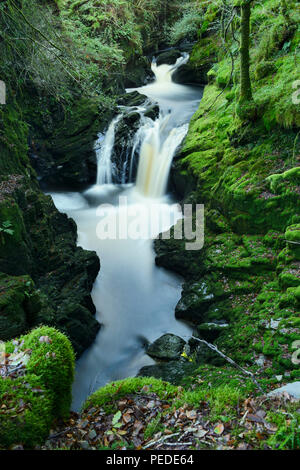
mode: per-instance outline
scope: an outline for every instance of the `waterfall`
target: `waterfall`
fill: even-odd
[[[113,177],[113,165],[111,159],[112,152],[114,147],[115,137],[115,130],[118,123],[122,118],[122,113],[112,120],[104,137],[103,137],[102,133],[98,134],[98,138],[95,144],[95,148],[97,161],[97,185],[111,184]]]
[[[162,101],[160,113],[159,117],[147,131],[141,146],[136,185],[139,192],[148,197],[158,198],[163,196],[166,191],[172,160],[177,149],[186,135],[188,130],[188,124],[185,123],[181,125],[173,127],[173,115],[177,108],[173,108]],[[189,54],[185,54],[178,59],[174,65],[169,65],[163,64],[159,66],[153,60],[152,69],[156,78],[155,82],[151,85],[142,88],[142,92],[151,97],[157,96],[166,98],[170,92],[176,92],[185,88],[172,82],[172,76],[175,70],[187,62],[189,58]]]
[[[98,165],[97,172],[97,186],[111,184],[117,176],[111,159],[115,141],[116,126],[121,119],[134,111],[140,113],[140,123],[139,128],[126,149],[125,158],[119,171],[120,177],[118,182],[124,185],[128,182],[132,182],[136,171],[136,180],[135,185],[138,192],[147,197],[160,198],[165,194],[173,157],[188,131],[188,123],[192,115],[196,110],[201,98],[199,89],[174,83],[172,79],[173,72],[189,61],[189,54],[183,54],[173,65],[163,64],[158,66],[154,59],[151,67],[155,77],[155,82],[138,88],[125,90],[128,92],[137,91],[149,99],[141,106],[119,106],[121,114],[113,119],[105,135],[99,134],[95,147]],[[154,102],[159,105],[160,112],[158,119],[152,119],[146,115],[148,105]]]

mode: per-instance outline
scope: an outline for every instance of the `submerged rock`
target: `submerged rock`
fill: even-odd
[[[173,334],[165,334],[159,338],[151,344],[149,346],[146,351],[148,355],[155,359],[168,360],[179,358],[184,349],[185,341],[181,338]]]

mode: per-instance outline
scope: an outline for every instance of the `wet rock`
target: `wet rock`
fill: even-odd
[[[118,99],[118,105],[125,106],[140,106],[144,104],[147,99],[147,97],[146,96],[141,94],[137,91],[132,91],[134,92],[127,93],[123,95],[121,95]]]
[[[228,328],[229,324],[224,321],[216,320],[214,321],[200,324],[197,328],[197,331],[202,338],[209,342],[216,340],[223,331]]]
[[[160,364],[148,366],[143,367],[139,372],[137,376],[142,376],[158,378],[169,382],[175,384],[179,384],[184,376],[188,375],[192,371],[194,366],[183,358],[178,360]]]
[[[191,85],[191,84],[200,85],[205,85],[208,81],[207,76],[207,72],[211,69],[211,64],[198,68],[189,63],[183,65],[174,72],[172,78],[175,83]]]
[[[182,56],[182,52],[178,50],[174,49],[170,49],[170,50],[164,52],[160,54],[156,57],[156,62],[158,66],[164,64],[171,65],[175,64],[178,58]]]
[[[11,221],[13,234],[5,237],[0,245],[0,270],[3,274],[0,279],[0,289],[5,291],[0,308],[0,339],[8,340],[25,332],[28,328],[41,324],[55,326],[67,335],[71,340],[77,354],[80,355],[93,341],[100,327],[94,316],[95,310],[90,294],[95,279],[100,267],[99,260],[95,252],[88,252],[76,246],[77,232],[75,223],[64,214],[59,213],[55,207],[51,198],[42,194],[36,185],[24,179],[3,197],[0,206],[0,219],[5,220],[9,217]]]
[[[30,153],[32,165],[37,172],[42,183],[68,185],[75,188],[85,184],[93,183],[96,175],[96,159],[94,145],[98,132],[105,126],[105,122],[110,120],[111,111],[99,108],[96,100],[85,98],[78,98],[67,111],[61,109],[59,103],[52,106],[45,102],[45,108],[51,112],[34,117],[31,124],[30,145],[31,149]]]
[[[155,359],[168,360],[179,358],[184,348],[185,342],[183,339],[173,334],[165,334],[151,344],[149,346],[146,351],[148,355]]]
[[[177,319],[183,319],[187,321],[197,322],[202,320],[205,313],[209,307],[215,300],[215,295],[211,289],[210,285],[205,282],[201,282],[189,284],[183,291],[182,297],[177,305],[175,311],[175,315]]]
[[[149,118],[153,120],[155,120],[159,115],[159,106],[157,105],[150,105],[144,114],[144,116]]]

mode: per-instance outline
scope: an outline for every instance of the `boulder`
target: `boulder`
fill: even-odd
[[[149,377],[153,377],[157,379],[161,379],[167,381],[176,385],[181,383],[182,379],[187,375],[193,371],[194,365],[183,358],[175,361],[170,361],[167,363],[163,363],[155,365],[146,366],[142,368],[139,372],[137,376]]]
[[[189,284],[184,288],[181,299],[178,303],[175,310],[175,315],[177,319],[182,319],[186,321],[198,322],[202,320],[205,313],[209,307],[216,299],[214,292],[210,284],[205,281],[202,281],[190,284]]]
[[[208,83],[207,72],[211,69],[211,64],[198,68],[191,64],[187,63],[178,68],[173,74],[172,78],[175,83],[189,85],[193,84],[198,85],[204,85]]]
[[[155,359],[166,360],[173,360],[179,358],[184,349],[185,341],[181,338],[173,334],[165,334],[159,338],[151,344],[149,346],[146,351],[148,355]]]
[[[178,50],[174,49],[170,49],[170,50],[163,52],[156,57],[156,62],[158,66],[164,64],[171,65],[175,64],[178,58],[182,56],[182,53]]]
[[[211,342],[215,341],[224,330],[225,329],[227,329],[229,325],[224,321],[215,320],[215,321],[210,322],[202,323],[198,326],[197,327],[197,332],[199,333],[200,337],[209,342]]]

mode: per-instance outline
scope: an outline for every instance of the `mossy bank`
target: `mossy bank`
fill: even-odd
[[[192,119],[187,137],[173,167],[173,182],[184,203],[205,204],[205,241],[201,251],[185,251],[185,240],[160,240],[156,242],[157,264],[182,274],[186,278],[181,299],[176,308],[176,317],[193,323],[198,338],[213,340],[218,347],[241,365],[247,366],[267,383],[283,383],[295,380],[300,376],[298,361],[293,361],[296,345],[300,337],[299,324],[299,219],[300,215],[299,188],[300,179],[299,150],[300,105],[293,98],[294,84],[299,75],[299,13],[295,5],[290,4],[288,18],[283,14],[281,1],[266,1],[253,4],[251,15],[251,65],[250,70],[256,114],[253,120],[241,118],[238,108],[240,65],[234,37],[228,37],[226,47],[215,50],[221,35],[212,32],[209,26],[218,22],[221,6],[212,1],[203,11],[203,21],[199,39],[192,52],[191,63],[194,67],[207,69],[207,60],[211,64],[202,101],[198,110]],[[217,364],[215,355],[208,353],[194,356],[195,365],[205,362]],[[232,55],[235,66],[232,70]]]

